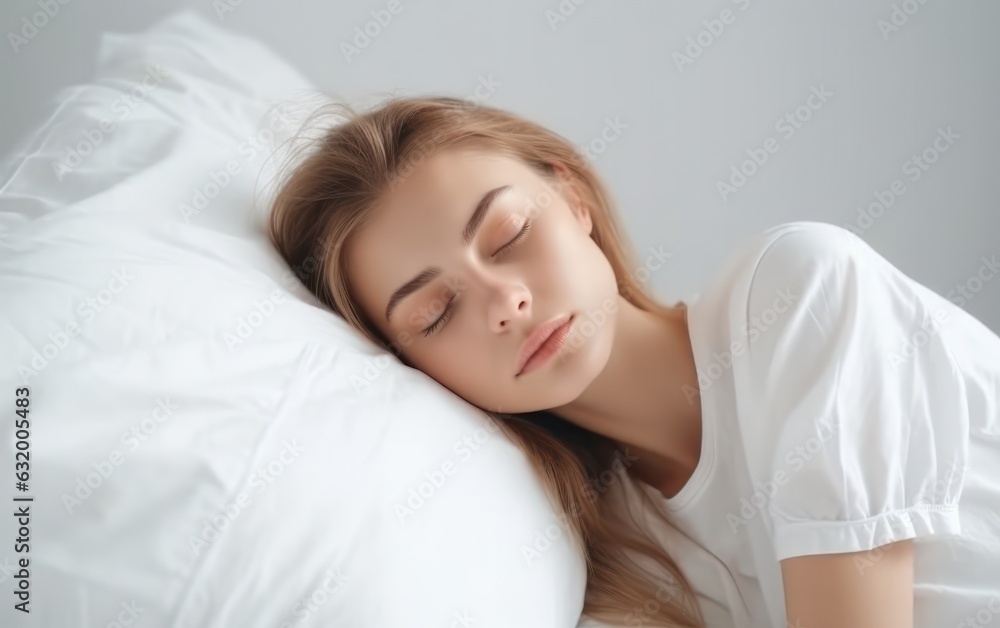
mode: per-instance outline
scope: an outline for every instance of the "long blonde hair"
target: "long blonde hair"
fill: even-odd
[[[309,115],[299,133],[331,113],[336,120],[290,155],[287,172],[274,196],[268,223],[270,240],[306,286],[325,305],[377,345],[392,351],[407,366],[398,342],[388,339],[371,323],[352,296],[344,261],[345,243],[365,224],[381,195],[433,153],[465,145],[492,150],[520,159],[555,184],[555,162],[564,165],[578,186],[594,222],[591,236],[613,267],[621,296],[640,309],[663,314],[666,309],[643,291],[627,270],[638,267],[606,189],[586,160],[564,137],[514,114],[499,109],[451,97],[393,97],[361,115],[349,105],[330,101]],[[522,414],[507,414],[483,410],[523,450],[550,495],[555,497],[575,541],[585,554],[587,573],[584,613],[598,620],[614,624],[703,627],[704,621],[691,585],[666,551],[610,501],[608,492],[594,483],[616,467],[616,442],[545,411]],[[659,563],[674,580],[664,585],[632,559],[633,552]],[[672,526],[664,513],[655,507],[651,510]],[[623,481],[638,482],[626,473]],[[642,499],[651,499],[640,489]]]

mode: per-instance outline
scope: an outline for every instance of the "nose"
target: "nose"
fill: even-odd
[[[530,298],[525,291],[517,290],[510,290],[501,296],[497,305],[493,306],[490,315],[490,323],[491,329],[498,332],[512,329],[512,323],[518,319],[527,317],[530,310]]]
[[[512,279],[506,279],[491,275],[487,277],[485,273],[482,277],[484,288],[487,292],[488,314],[488,322],[491,330],[497,332],[505,331],[517,326],[516,321],[522,318],[530,317],[532,297],[529,291],[521,281]]]

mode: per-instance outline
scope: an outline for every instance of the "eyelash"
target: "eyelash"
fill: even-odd
[[[445,311],[439,319],[429,327],[422,333],[426,337],[434,333],[446,324],[451,317],[454,309],[451,305],[454,301],[454,297],[451,298],[446,306]],[[532,225],[532,221],[528,220],[522,228],[514,238],[496,252],[492,257],[495,257],[505,252],[515,245],[526,236]]]

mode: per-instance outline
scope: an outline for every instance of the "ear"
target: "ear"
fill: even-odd
[[[583,201],[582,196],[579,192],[578,183],[566,166],[556,161],[553,165],[559,181],[559,189],[577,220],[589,235],[592,231],[593,226],[592,219],[589,208]]]

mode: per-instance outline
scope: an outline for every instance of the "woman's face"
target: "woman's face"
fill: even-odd
[[[593,222],[561,167],[559,182],[549,182],[520,160],[497,153],[466,148],[441,151],[423,160],[380,199],[371,221],[347,243],[348,280],[361,308],[408,362],[468,401],[486,410],[513,413],[550,409],[576,399],[602,370],[610,354],[618,301],[617,282],[609,262],[590,236]],[[518,359],[525,339],[539,325],[573,313],[573,328],[560,354],[540,368],[518,376]],[[418,277],[432,277],[414,291],[403,288]],[[485,197],[489,209],[478,210]],[[392,298],[402,288],[405,296]]]

